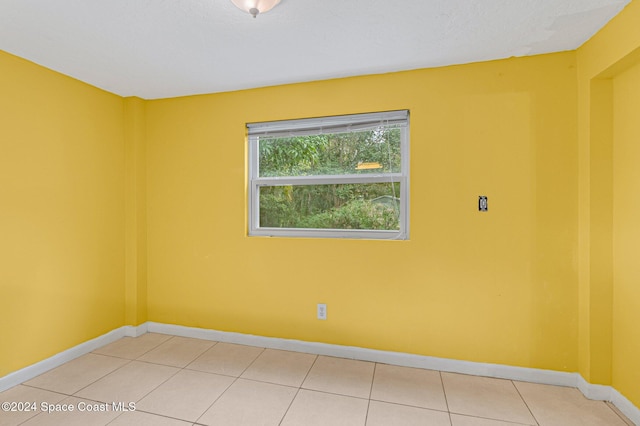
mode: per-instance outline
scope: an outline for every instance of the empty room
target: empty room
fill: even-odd
[[[640,426],[640,0],[322,0],[0,0],[0,425],[309,426],[573,426]]]

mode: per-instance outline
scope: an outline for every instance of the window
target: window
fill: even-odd
[[[408,110],[377,113],[248,124],[249,150],[249,235],[260,236],[316,237],[386,239],[408,239]]]

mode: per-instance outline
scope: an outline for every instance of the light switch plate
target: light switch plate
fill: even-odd
[[[479,196],[478,209],[479,211],[483,212],[487,212],[488,210],[488,197],[486,196]]]

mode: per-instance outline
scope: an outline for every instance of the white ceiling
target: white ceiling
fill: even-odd
[[[465,63],[569,50],[578,48],[632,0],[283,0],[275,9],[254,19],[234,6],[230,0],[0,0],[0,49],[119,95],[151,99],[227,91],[281,84]]]

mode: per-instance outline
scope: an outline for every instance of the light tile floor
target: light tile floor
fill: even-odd
[[[544,426],[626,426],[632,424],[607,403],[588,400],[576,389],[394,366],[381,364],[149,333],[137,338],[124,338],[61,366],[0,394],[0,402],[27,403],[31,411],[12,412],[0,411],[0,426],[17,425],[38,425],[185,426],[200,425],[223,426],[475,426],[508,426],[521,425]],[[124,411],[116,408],[129,406],[136,410]]]

